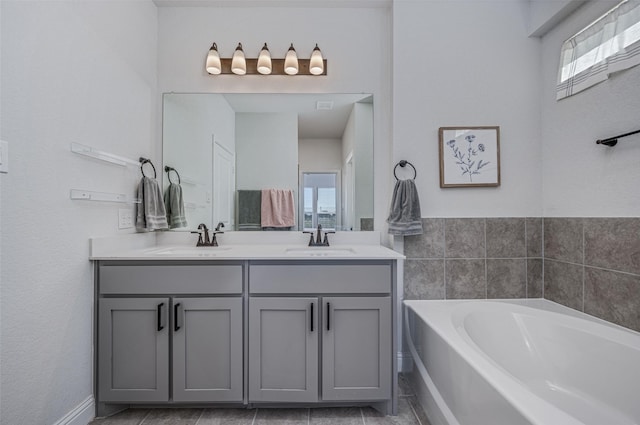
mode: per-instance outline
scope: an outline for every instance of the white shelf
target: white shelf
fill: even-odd
[[[131,198],[124,194],[101,192],[92,191],[75,189],[71,189],[70,194],[70,199],[75,200],[93,201],[104,202],[108,202],[130,204],[136,204],[141,203],[140,199],[135,198]]]
[[[78,154],[100,160],[114,164],[122,166],[140,166],[140,162],[135,160],[123,157],[113,154],[98,150],[91,147],[76,143],[71,143],[71,151]]]

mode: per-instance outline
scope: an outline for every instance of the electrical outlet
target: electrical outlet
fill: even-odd
[[[127,229],[132,228],[134,224],[133,221],[133,211],[130,209],[119,209],[118,211],[119,223],[118,225],[119,229]]]

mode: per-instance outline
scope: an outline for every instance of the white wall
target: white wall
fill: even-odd
[[[2,175],[1,248],[1,360],[2,425],[52,424],[71,413],[77,414],[77,424],[92,418],[93,370],[93,272],[88,258],[89,237],[118,234],[118,208],[130,208],[122,205],[69,200],[69,190],[75,188],[133,195],[140,175],[138,168],[124,168],[79,156],[70,151],[70,142],[77,142],[129,158],[150,155],[157,141],[156,88],[157,11],[151,2],[133,1],[1,1],[2,62],[1,139],[9,141],[11,153],[10,174]]]
[[[387,215],[393,181],[390,161],[391,151],[391,79],[390,69],[391,13],[389,7],[342,7],[338,1],[319,7],[159,7],[159,62],[158,75],[160,92],[223,92],[350,93],[372,93],[374,97],[374,121],[376,174],[374,180],[376,190],[375,209],[376,228],[382,228]],[[256,57],[263,44],[267,42],[274,58],[283,58],[290,43],[294,43],[300,57],[308,56],[317,42],[328,62],[328,75],[323,77],[301,76],[248,76],[240,77],[232,75],[209,76],[204,69],[205,57],[213,41],[217,43],[221,56],[230,57],[238,42],[242,42],[247,57]]]
[[[236,186],[238,190],[283,189],[290,189],[297,193],[298,171],[298,128],[297,113],[236,113]]]
[[[299,139],[298,144],[298,152],[299,166],[301,171],[317,171],[338,170],[342,170],[342,141],[339,139]]]
[[[541,166],[539,93],[540,89],[539,64],[540,41],[527,37],[526,3],[510,1],[422,1],[401,0],[394,2],[393,17],[394,74],[393,101],[393,165],[402,159],[409,160],[417,169],[417,184],[423,217],[539,216],[541,212]],[[483,126],[499,125],[501,132],[501,186],[497,188],[468,188],[440,189],[439,181],[438,128],[444,126]]]
[[[619,140],[618,145],[612,148],[596,145],[594,141],[639,129],[640,93],[640,67],[636,67],[611,76],[608,80],[566,99],[556,101],[555,88],[561,43],[610,9],[615,4],[609,1],[594,1],[586,4],[542,39],[542,123],[544,216],[640,216],[640,193],[637,186],[640,181],[640,136],[636,135]]]

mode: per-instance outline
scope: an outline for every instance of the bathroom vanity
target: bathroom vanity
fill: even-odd
[[[109,254],[94,252],[96,296],[96,390],[97,414],[103,416],[131,405],[162,406],[307,406],[370,405],[389,414],[396,413],[397,398],[396,333],[396,280],[398,253],[378,245],[356,245],[316,248],[283,244],[250,245],[198,248],[187,246],[161,246],[124,250]]]

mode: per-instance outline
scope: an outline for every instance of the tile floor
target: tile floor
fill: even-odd
[[[354,407],[298,409],[231,409],[227,408],[211,409],[166,409],[162,408],[154,409],[130,409],[108,418],[95,419],[88,425],[270,425],[274,424],[291,425],[430,425],[421,408],[417,403],[414,394],[401,375],[399,381],[399,411],[397,416],[385,416],[370,407]]]

